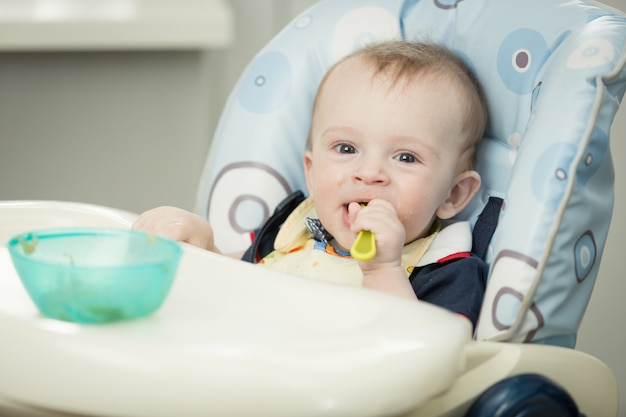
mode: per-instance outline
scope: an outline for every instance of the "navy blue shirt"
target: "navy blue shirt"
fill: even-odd
[[[439,306],[466,317],[476,326],[484,295],[488,271],[488,265],[477,256],[471,255],[470,257],[451,260],[446,262],[429,264],[422,267],[415,267],[409,278],[414,291],[418,299]]]

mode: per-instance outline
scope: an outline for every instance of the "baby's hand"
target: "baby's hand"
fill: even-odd
[[[383,266],[400,266],[401,262],[401,257],[405,239],[405,232],[403,224],[400,221],[393,206],[387,201],[379,199],[374,199],[368,203],[367,207],[361,207],[358,203],[354,202],[349,205],[348,210],[349,219],[351,223],[351,230],[356,233],[362,230],[368,230],[375,234],[376,242],[376,256],[370,261],[366,263],[361,263],[361,269],[377,268]]]
[[[198,215],[176,207],[163,206],[143,212],[132,226],[132,229],[139,230],[158,235],[177,241],[186,242],[198,247],[220,253],[214,244],[214,240],[213,229],[205,219]]]

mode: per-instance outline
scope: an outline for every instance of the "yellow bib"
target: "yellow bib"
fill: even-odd
[[[362,286],[362,273],[357,261],[348,256],[343,256],[336,253],[332,247],[326,247],[321,243],[314,240],[312,235],[306,228],[305,223],[306,217],[317,218],[312,198],[306,198],[289,216],[281,228],[275,240],[274,246],[275,250],[258,263],[277,270],[304,277],[342,284],[358,286]],[[418,239],[404,246],[401,263],[406,272],[408,277],[415,266],[426,252],[440,229],[440,224],[436,220],[431,234],[423,238]]]

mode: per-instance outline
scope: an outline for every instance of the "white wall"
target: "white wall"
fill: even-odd
[[[44,2],[23,2],[2,1],[0,8],[2,39],[0,47],[0,199],[48,199],[81,201],[140,211],[157,205],[170,204],[188,208],[193,207],[195,192],[213,128],[209,115],[220,110],[214,106],[210,86],[219,81],[206,75],[211,55],[203,50],[223,47],[230,37],[229,10],[220,2],[208,3],[196,13],[197,2],[172,1],[177,12],[167,14],[167,8],[147,2],[127,2],[133,9],[129,19],[116,20],[118,6],[72,9],[72,4],[60,1]],[[103,13],[102,20],[90,26],[94,13]],[[195,24],[202,25],[202,31],[196,31]],[[158,19],[165,12],[166,18]]]
[[[138,212],[157,205],[169,204],[191,207],[212,129],[205,115],[210,113],[209,93],[202,54],[195,51],[141,51],[121,52],[94,52],[0,53],[0,199],[44,199],[76,201],[100,204]]]

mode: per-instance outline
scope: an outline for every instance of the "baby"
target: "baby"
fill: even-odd
[[[330,69],[321,83],[314,105],[308,144],[304,157],[304,170],[309,196],[285,221],[274,242],[274,250],[258,262],[266,266],[303,276],[357,285],[436,304],[465,316],[475,324],[480,310],[488,267],[481,259],[471,254],[471,231],[468,222],[453,223],[443,228],[440,221],[452,218],[466,206],[480,188],[480,176],[473,168],[477,145],[483,134],[487,118],[486,102],[478,84],[464,63],[445,48],[438,45],[404,41],[391,41],[364,48],[344,58]],[[200,216],[172,207],[161,207],[142,214],[134,227],[217,252],[211,226]],[[350,256],[349,250],[360,230],[372,231],[376,238],[376,255],[372,260],[359,262]]]

